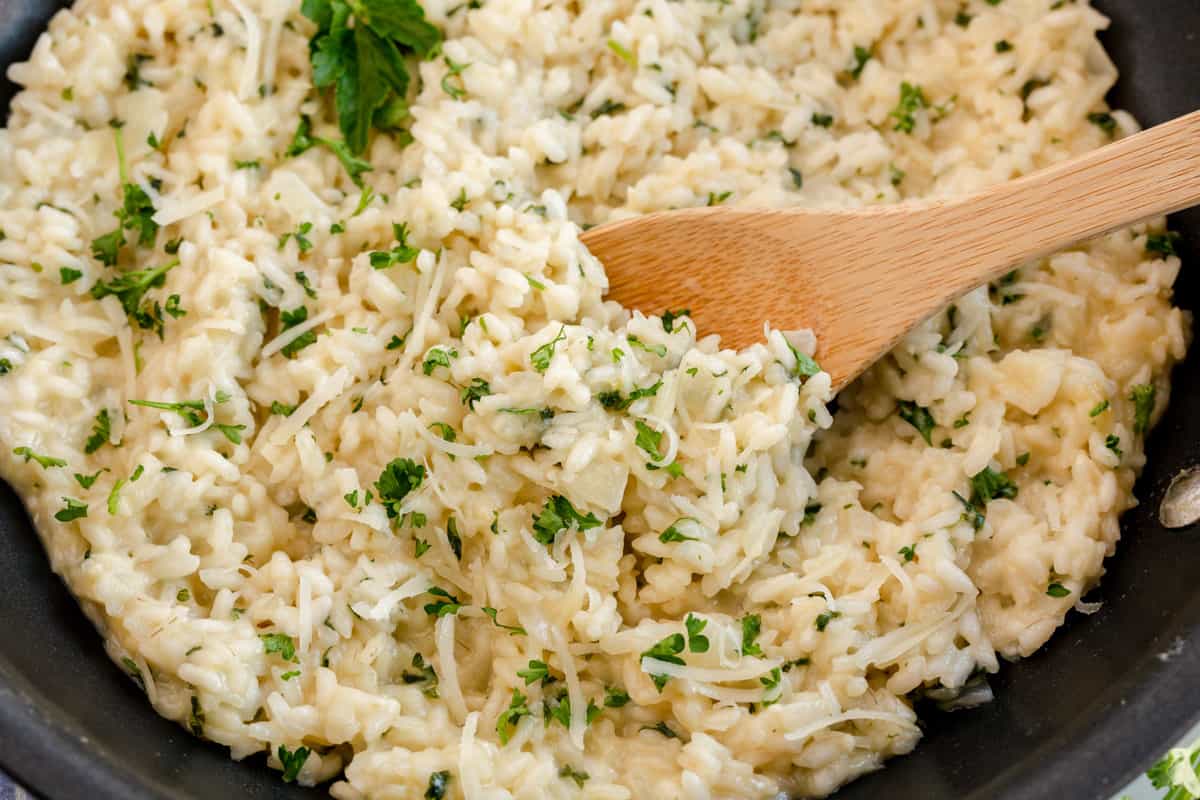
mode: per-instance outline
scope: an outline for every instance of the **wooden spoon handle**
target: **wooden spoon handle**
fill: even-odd
[[[959,265],[953,276],[937,272],[945,301],[998,276],[1015,265],[1048,254],[1075,243],[1165,213],[1171,213],[1200,203],[1200,110],[1126,138],[1082,156],[966,198],[927,208],[921,225],[942,228],[945,248]],[[913,262],[934,265],[939,259]]]

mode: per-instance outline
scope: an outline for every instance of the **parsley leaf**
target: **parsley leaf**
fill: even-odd
[[[601,522],[593,513],[581,514],[574,507],[568,499],[560,495],[556,495],[547,500],[541,512],[533,518],[533,535],[536,540],[548,547],[552,545],[558,533],[571,527],[576,527],[580,532],[601,526]]]
[[[453,348],[447,349],[436,345],[427,352],[422,362],[422,370],[424,375],[430,376],[437,367],[442,367],[449,368],[451,363],[451,358],[458,358],[458,351]]]
[[[565,331],[564,325],[552,341],[542,345],[533,351],[530,357],[530,362],[539,373],[544,373],[547,369],[553,357],[557,342],[566,340]]]
[[[895,131],[911,134],[915,127],[916,122],[915,115],[917,111],[928,107],[928,102],[921,87],[909,83],[906,81],[901,84],[899,100],[896,107],[888,115],[896,119]]]
[[[663,433],[655,430],[641,420],[635,420],[635,425],[637,432],[635,439],[636,446],[643,450],[653,461],[661,461],[665,454],[661,449]]]
[[[282,660],[290,662],[296,661],[295,642],[290,635],[282,633],[260,634],[265,654],[277,653]]]
[[[392,228],[397,245],[390,250],[370,252],[369,257],[369,262],[372,267],[377,270],[387,269],[397,264],[411,263],[419,253],[419,249],[408,244],[409,229],[406,223],[397,224],[393,223]]]
[[[400,515],[404,499],[422,484],[426,473],[425,467],[407,458],[397,458],[390,462],[384,469],[375,485],[380,502],[384,505],[389,518],[395,518]]]
[[[439,618],[456,614],[464,606],[459,599],[445,590],[436,585],[426,591],[437,599],[423,606],[424,611],[431,616]]]
[[[612,410],[624,411],[633,403],[640,399],[655,396],[663,383],[661,379],[651,386],[636,389],[624,398],[618,390],[611,390],[602,392],[597,395],[598,400],[605,409]]]
[[[125,231],[136,231],[138,246],[153,245],[159,226],[153,219],[155,209],[149,197],[141,187],[129,180],[121,126],[114,126],[114,133],[123,198],[122,206],[114,214],[118,221],[117,229],[92,241],[92,255],[107,266],[116,266],[120,248],[127,243]]]
[[[65,504],[64,508],[54,514],[55,519],[61,522],[69,522],[81,518],[87,517],[88,505],[69,497],[62,497]]]
[[[285,745],[280,745],[276,753],[283,768],[282,778],[284,782],[294,782],[310,753],[309,748],[301,746],[294,751],[289,751]]]
[[[107,408],[104,408],[98,413],[91,433],[86,441],[84,450],[86,454],[93,454],[101,447],[109,442],[111,434],[111,422]]]
[[[679,524],[685,521],[696,522],[695,518],[685,517],[679,519],[660,534],[659,537],[660,542],[667,543],[693,541],[697,541],[696,537],[689,536],[685,535],[678,530]]]
[[[527,686],[540,681],[544,683],[549,676],[549,670],[548,666],[545,662],[538,660],[530,660],[526,669],[517,671],[517,676],[522,678]]]
[[[703,653],[708,651],[710,644],[709,639],[701,634],[707,624],[706,620],[694,616],[690,612],[685,619],[685,627],[687,632],[688,648],[690,652],[697,653]]]
[[[425,800],[444,800],[447,789],[447,785],[451,777],[449,771],[444,770],[431,773],[427,788],[424,794]]]
[[[685,665],[685,661],[679,656],[685,649],[685,639],[683,634],[675,633],[661,640],[649,649],[641,653],[640,659],[650,658],[670,664]],[[651,673],[650,677],[660,693],[670,679],[668,675]]]
[[[1056,581],[1052,581],[1048,585],[1046,592],[1047,595],[1056,598],[1063,598],[1070,595],[1071,591],[1060,582]]]
[[[761,632],[761,617],[756,614],[748,614],[741,619],[742,635],[741,651],[743,655],[752,656],[763,656],[763,651],[756,641]]]
[[[43,455],[38,454],[28,447],[17,447],[12,450],[14,455],[23,456],[26,463],[32,460],[36,461],[43,469],[67,466],[67,462],[64,460]]]
[[[1171,790],[1167,795],[1168,800],[1195,800],[1195,796],[1188,789],[1200,775],[1200,744],[1189,748],[1176,748],[1171,750],[1159,761],[1151,767],[1146,774],[1155,788]]]
[[[931,432],[936,426],[936,422],[928,409],[910,401],[899,401],[899,415],[901,419],[913,426],[927,443],[931,445]]]
[[[501,745],[507,744],[521,719],[532,715],[527,703],[527,698],[519,690],[514,688],[510,706],[498,716],[496,727],[497,734]]]
[[[612,708],[620,708],[628,704],[631,699],[627,692],[623,689],[611,687],[606,687],[605,692],[604,706]]]
[[[661,317],[661,322],[664,329],[667,333],[673,333],[676,328],[676,324],[681,318],[686,317],[690,318],[691,311],[687,308],[683,308],[676,310],[666,309]]]
[[[987,467],[970,479],[972,493],[970,502],[972,506],[982,509],[989,502],[994,499],[1015,499],[1018,494],[1018,487],[1003,471],[998,472]]]
[[[1178,233],[1171,231],[1148,235],[1145,247],[1146,255],[1153,255],[1161,259],[1178,255],[1177,245],[1181,237]]]
[[[497,609],[490,607],[483,607],[481,609],[486,616],[490,617],[495,625],[500,628],[509,631],[510,635],[526,635],[527,631],[522,626],[516,625],[506,625],[498,622],[497,617],[498,613]]]
[[[160,267],[131,271],[119,275],[110,282],[99,281],[90,288],[91,297],[98,300],[111,295],[117,297],[127,315],[143,329],[157,329],[161,335],[161,313],[156,302],[153,307],[142,307],[142,302],[146,292],[151,289],[164,286],[167,272],[179,265],[180,261],[176,259]]]
[[[316,331],[310,329],[289,341],[279,352],[287,358],[292,358],[297,353],[310,345],[315,343],[317,339]],[[301,306],[291,311],[281,310],[280,315],[280,320],[282,324],[282,330],[286,331],[307,321],[308,317],[308,310],[306,306]]]
[[[303,0],[301,12],[317,25],[318,31],[309,44],[314,84],[321,89],[334,87],[339,126],[350,152],[356,155],[366,152],[371,128],[390,128],[407,114],[403,103],[411,80],[404,62],[406,56],[431,57],[441,43],[441,33],[426,20],[421,5],[415,0],[362,0],[350,6],[337,0]]]
[[[1148,430],[1153,412],[1156,404],[1156,387],[1151,384],[1140,384],[1132,387],[1130,399],[1135,404],[1135,411],[1134,432],[1139,434],[1144,433]]]
[[[473,378],[470,384],[464,387],[460,390],[460,400],[472,410],[479,399],[492,394],[489,383],[481,378]]]

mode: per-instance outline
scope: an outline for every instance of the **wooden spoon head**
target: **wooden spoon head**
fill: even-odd
[[[908,329],[887,335],[874,328],[865,331],[859,313],[887,286],[871,287],[862,285],[863,259],[872,264],[878,255],[866,252],[854,263],[847,262],[850,240],[862,237],[862,213],[702,208],[653,214],[603,225],[583,233],[582,240],[605,267],[610,281],[609,297],[628,307],[659,314],[668,309],[688,308],[701,334],[720,333],[723,346],[740,348],[764,339],[764,325],[783,330],[811,329],[818,338],[817,359],[838,388],[862,372]]]

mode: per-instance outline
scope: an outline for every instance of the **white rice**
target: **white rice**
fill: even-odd
[[[448,797],[714,798],[823,795],[919,741],[911,699],[922,690],[954,695],[973,675],[1038,649],[1101,574],[1144,457],[1131,397],[1135,386],[1156,386],[1156,413],[1167,403],[1167,372],[1188,346],[1190,319],[1170,303],[1179,260],[1146,251],[1162,221],[1100,238],[1021,269],[1006,285],[974,291],[920,329],[840,397],[833,417],[828,375],[799,379],[782,332],[742,352],[604,301],[604,270],[578,243],[578,224],[705,202],[840,207],[964,193],[1104,144],[1109,133],[1090,120],[1117,74],[1094,36],[1107,22],[1084,2],[931,3],[920,0],[591,0],[585,3],[425,0],[467,94],[460,101],[443,91],[444,59],[421,63],[409,146],[379,134],[370,150],[372,198],[356,216],[360,193],[327,149],[284,157],[302,112],[336,136],[330,104],[313,94],[307,47],[312,25],[283,0],[83,0],[55,17],[29,61],[9,70],[23,87],[0,139],[0,468],[28,504],[54,564],[158,711],[243,756],[267,750],[275,766],[306,747],[298,781],[327,782],[342,800],[419,797],[446,770]],[[164,265],[164,243],[181,238],[177,265],[148,299],[181,298],[161,337],[132,325],[115,297],[93,300],[87,289],[115,275],[88,254],[121,201],[112,119],[120,118],[132,179],[152,196],[160,224],[156,248],[126,249],[122,269]],[[533,520],[556,494],[603,524],[538,542]],[[425,468],[425,478],[389,519],[374,483],[398,457]],[[423,253],[411,263],[375,271],[365,253],[394,247],[392,224],[405,222]],[[1003,471],[1020,490],[967,511],[972,476]],[[305,305],[315,342],[286,357],[302,326],[281,335],[275,313]],[[929,100],[905,133],[891,114],[905,80]],[[673,661],[645,651],[684,630],[689,613],[706,625]],[[128,403],[133,400],[208,402],[197,420]],[[930,444],[896,411],[901,400],[930,410]],[[602,407],[601,393],[652,387],[658,392],[623,409]],[[518,690],[529,709],[501,745],[497,724]],[[428,615],[435,585],[462,602],[456,614]],[[84,452],[99,412],[112,421],[107,443]],[[663,438],[656,454],[637,446],[638,421]],[[86,517],[58,522],[65,497],[88,506]],[[747,616],[760,619],[759,652],[742,640]],[[309,222],[309,251],[278,240]],[[448,367],[421,367],[433,348],[456,352]],[[562,334],[543,374],[530,355]],[[135,53],[145,82],[132,91],[123,78]],[[459,393],[480,380],[491,392],[468,405]],[[1114,112],[1115,136],[1137,130],[1128,114]],[[538,660],[553,682],[517,676]],[[854,78],[855,46],[873,53]],[[64,286],[60,266],[84,273]],[[24,457],[23,447],[68,465]],[[646,668],[668,676],[660,692]]]

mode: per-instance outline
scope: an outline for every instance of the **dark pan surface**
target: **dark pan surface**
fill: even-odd
[[[1200,563],[1200,533],[1162,530],[1154,516],[1158,498],[1173,473],[1200,460],[1200,347],[1175,371],[1172,404],[1148,445],[1149,463],[1136,492],[1144,504],[1123,517],[1121,551],[1109,561],[1103,585],[1087,599],[1106,601],[1102,611],[1088,618],[1077,615],[1034,657],[1006,667],[993,680],[997,701],[973,711],[930,717],[916,752],[845,788],[839,799],[918,798],[925,800],[1047,800],[1106,798],[1179,738],[1200,715],[1200,585],[1194,566]],[[0,765],[42,795],[55,800],[318,798],[325,792],[285,785],[260,763],[231,763],[224,748],[201,742],[155,714],[136,687],[106,658],[99,638],[60,581],[50,571],[32,527],[16,496],[0,483]],[[1096,0],[1114,22],[1104,41],[1123,74],[1112,104],[1133,111],[1147,126],[1200,107],[1200,3],[1195,0]],[[57,0],[0,0],[0,66],[25,57],[58,4]],[[1200,212],[1181,214],[1172,223],[1185,237],[1185,264],[1200,251]],[[1184,271],[1176,290],[1182,306],[1194,309],[1200,296],[1200,277]],[[0,118],[14,88],[0,80]]]

